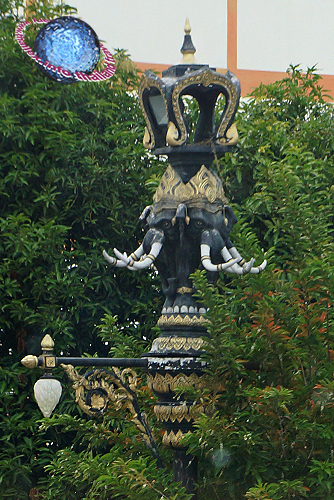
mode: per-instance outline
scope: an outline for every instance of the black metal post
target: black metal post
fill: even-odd
[[[74,366],[99,367],[131,367],[146,368],[148,364],[148,360],[144,358],[99,358],[91,357],[93,358],[65,357],[56,357],[56,366],[63,364],[67,365],[70,364]]]
[[[173,466],[174,480],[181,483],[186,489],[188,493],[194,494],[192,500],[196,500],[197,498],[196,490],[197,474],[197,460],[198,459],[187,453],[185,449],[178,449],[174,451],[173,462]]]

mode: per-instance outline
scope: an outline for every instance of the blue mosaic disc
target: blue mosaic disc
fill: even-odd
[[[47,60],[53,67],[65,69],[66,76],[63,75],[61,71],[57,71],[45,65],[39,65],[40,69],[49,77],[54,80],[69,83],[77,81],[74,77],[74,72],[80,72],[88,74],[92,73],[99,60],[100,54],[100,46],[99,41],[95,32],[88,24],[81,20],[70,16],[63,16],[47,23],[39,32],[36,37],[34,44],[34,51],[45,64]]]

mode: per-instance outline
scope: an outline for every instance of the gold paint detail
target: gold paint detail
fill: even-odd
[[[21,364],[27,368],[31,368],[29,369],[36,368],[38,365],[38,358],[35,356],[31,355],[27,355],[21,360]]]
[[[205,413],[204,407],[196,404],[189,406],[185,404],[181,404],[177,405],[156,405],[154,408],[154,412],[159,422],[170,422],[174,423],[176,421],[180,423],[185,419],[188,423],[192,420],[197,417],[201,414]]]
[[[49,334],[46,334],[42,340],[41,343],[41,348],[44,350],[52,350],[54,347],[54,342]]]
[[[166,136],[166,143],[170,146],[178,146],[182,145],[185,141],[187,137],[183,137],[179,138],[179,133],[177,128],[174,123],[170,121],[168,124]]]
[[[105,400],[103,397],[96,394],[93,394],[91,398],[91,406],[99,411],[101,411],[105,406]]]
[[[212,84],[222,87],[227,95],[226,96],[226,105],[222,115],[217,133],[217,140],[219,141],[225,137],[226,130],[238,105],[238,96],[237,91],[232,82],[223,75],[214,71],[208,69],[203,72],[202,71],[187,78],[182,78],[179,83],[174,86],[172,97],[172,104],[174,113],[181,136],[179,141],[185,142],[187,135],[186,127],[180,105],[180,98],[184,90],[191,85],[202,85],[206,87]]]
[[[185,27],[184,28],[185,34],[189,35],[191,32],[191,28],[188,16],[186,19]]]
[[[143,144],[146,149],[149,149],[154,146],[151,146],[152,142],[151,136],[147,126],[145,128],[143,140]],[[153,143],[154,145],[154,141],[153,139]]]
[[[182,287],[177,289],[177,293],[182,294],[191,294],[195,291],[191,288],[189,287],[184,287],[186,286]]]
[[[167,119],[168,119],[168,106],[165,94],[163,90],[163,82],[159,78],[153,79],[148,77],[148,75],[144,73],[141,78],[139,85],[138,92],[140,104],[143,112],[146,123],[146,129],[144,135],[143,143],[145,148],[149,149],[153,149],[155,147],[155,143],[154,134],[150,119],[146,108],[144,104],[144,98],[143,96],[146,91],[150,92],[152,88],[157,88],[164,101]]]
[[[54,356],[48,356],[48,355],[44,357],[44,362],[45,368],[55,368],[56,366],[56,357]]]
[[[183,55],[182,59],[179,64],[184,64],[189,65],[194,64],[198,64],[195,57],[194,56],[192,52],[185,52],[187,53],[183,53]]]
[[[174,325],[181,326],[205,326],[209,323],[208,319],[201,316],[195,316],[191,317],[187,315],[183,317],[179,314],[177,315],[162,315],[159,319],[157,323],[158,326],[161,327]]]
[[[181,430],[178,430],[176,434],[175,435],[174,431],[170,431],[170,432],[166,431],[163,437],[162,442],[164,445],[170,446],[174,448],[182,447],[180,443],[184,437],[185,436],[191,433],[190,432],[190,431],[184,434]]]
[[[217,176],[203,165],[198,171],[187,183],[183,183],[182,179],[169,164],[166,170],[162,177],[159,185],[154,195],[153,200],[155,204],[160,204],[165,208],[177,208],[180,203],[185,203],[188,209],[193,207],[202,208],[204,205],[211,212],[217,212],[222,209],[226,200],[221,181]]]
[[[108,396],[108,400],[114,404],[117,410],[121,408],[124,401],[131,409],[131,402],[133,399],[136,392],[137,380],[137,375],[132,369],[128,368],[121,371],[117,368],[113,368],[112,372],[108,373],[103,370],[96,370],[87,378],[76,371],[72,365],[61,364],[60,366],[65,370],[68,376],[74,383],[73,387],[76,393],[76,400],[83,411],[90,415],[95,414],[89,411],[89,406],[85,404],[85,397],[83,397],[85,390],[100,389],[105,390]]]
[[[202,78],[202,84],[206,87],[213,83],[212,74],[208,72],[210,71],[205,71]]]
[[[218,140],[219,143],[223,145],[227,144],[233,146],[231,145],[236,145],[238,142],[239,137],[236,124],[234,122],[231,127],[227,130],[225,136],[227,137],[220,137]]]
[[[191,373],[189,376],[181,373],[175,376],[168,374],[164,375],[157,373],[153,376],[149,373],[147,376],[148,387],[154,391],[158,393],[164,394],[175,391],[175,389],[181,386],[188,387],[193,387],[197,389],[202,389],[204,386],[204,376],[200,376],[195,373]]]
[[[76,397],[76,401],[80,408],[87,414],[95,417],[97,412],[105,407],[107,401],[112,403],[117,411],[123,407],[129,411],[131,415],[131,420],[140,431],[146,444],[152,449],[156,449],[155,439],[149,425],[145,412],[140,411],[136,398],[138,379],[136,372],[130,368],[126,368],[122,370],[114,367],[109,371],[101,370],[97,369],[88,376],[82,375],[76,371],[72,365],[61,364],[61,366],[67,374],[70,379],[74,382],[73,387]],[[102,390],[105,396],[92,394],[91,401],[91,406],[86,404],[86,391],[97,390]]]
[[[176,351],[183,350],[188,351],[193,350],[198,351],[204,347],[205,342],[202,338],[198,337],[179,337],[170,336],[166,337],[160,337],[154,340],[152,344],[152,350],[163,351],[168,350],[178,350]]]

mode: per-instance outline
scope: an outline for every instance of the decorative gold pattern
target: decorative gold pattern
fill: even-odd
[[[113,402],[117,410],[121,408],[124,401],[132,413],[131,402],[133,400],[137,384],[137,375],[132,369],[128,368],[121,371],[117,368],[113,368],[114,375],[103,370],[95,370],[89,378],[81,375],[76,371],[72,365],[61,364],[61,366],[66,372],[68,376],[74,383],[73,387],[76,393],[76,401],[84,412],[90,415],[95,414],[85,402],[84,394],[85,390],[100,389],[106,391],[109,401]],[[125,389],[127,384],[132,394]]]
[[[236,124],[234,122],[231,127],[227,130],[225,136],[227,137],[220,137],[218,138],[218,142],[223,145],[227,144],[231,146],[233,146],[237,144],[239,137]]]
[[[177,289],[177,293],[180,294],[191,294],[195,291],[192,288],[183,286],[183,287]]]
[[[188,209],[194,207],[198,207],[202,208],[205,204],[205,208],[213,212],[221,210],[226,200],[221,181],[217,176],[203,165],[193,177],[187,183],[183,183],[182,179],[174,169],[169,165],[166,170],[154,195],[153,200],[156,205],[162,202],[163,208],[177,208],[180,203],[185,203]]]
[[[167,393],[175,391],[175,389],[181,386],[191,387],[191,386],[197,389],[202,389],[204,386],[204,377],[196,374],[192,372],[189,376],[181,373],[175,376],[168,374],[164,375],[157,373],[153,377],[150,373],[147,376],[148,387],[158,393]]]
[[[208,72],[210,71],[205,71],[202,78],[202,82],[201,83],[206,87],[213,83],[212,75]]]
[[[160,422],[182,422],[182,420],[186,420],[188,423],[199,415],[205,412],[204,407],[194,404],[192,406],[188,406],[184,403],[177,405],[156,405],[154,408],[154,412]]]
[[[176,325],[177,326],[204,326],[208,324],[209,320],[201,316],[195,316],[191,317],[187,315],[183,317],[180,314],[176,315],[162,315],[156,324],[160,327]]]
[[[179,337],[169,336],[167,337],[160,337],[154,340],[152,346],[152,351],[158,350],[156,351],[175,350],[183,350],[187,351],[192,350],[198,351],[202,348],[205,343],[202,338],[192,337]]]
[[[74,382],[73,387],[76,394],[76,401],[81,409],[89,415],[96,415],[96,412],[104,408],[107,401],[112,402],[118,411],[123,405],[130,411],[132,416],[131,420],[141,432],[144,440],[151,449],[156,448],[154,438],[149,427],[148,420],[146,414],[140,411],[136,398],[138,377],[136,373],[130,368],[120,370],[116,367],[112,368],[112,372],[101,370],[96,370],[88,376],[83,376],[78,373],[72,365],[61,364],[60,366],[65,370],[69,378]],[[92,405],[90,406],[85,403],[85,391],[90,391],[95,389],[102,390],[106,397],[92,394],[91,401]]]
[[[102,396],[96,395],[92,395],[91,400],[91,406],[95,408],[99,411],[101,411],[105,406],[106,401],[105,400]]]
[[[154,143],[153,141],[153,146],[151,146],[152,142],[151,141],[151,136],[147,126],[145,128],[143,140],[143,144],[146,149],[151,149],[149,148],[154,147]],[[153,138],[153,135],[152,136]]]
[[[55,368],[56,364],[56,357],[54,356],[48,356],[48,355],[44,357],[45,367],[46,368]]]
[[[164,435],[162,440],[163,444],[176,448],[181,447],[181,445],[180,444],[184,436],[190,434],[190,431],[184,434],[181,430],[177,430],[179,431],[175,434],[174,431],[169,431],[171,432],[166,431]]]
[[[182,145],[183,141],[182,136],[180,139],[179,137],[179,133],[177,128],[174,123],[170,121],[168,124],[166,136],[166,143],[170,146],[177,146]]]
[[[161,96],[162,96],[165,105],[167,120],[168,118],[168,106],[166,98],[162,88],[162,81],[159,79],[154,79],[150,78],[144,73],[141,78],[138,91],[139,97],[140,102],[145,119],[146,123],[146,128],[143,141],[144,147],[148,149],[153,149],[155,146],[155,142],[154,135],[151,123],[148,116],[144,105],[143,94],[145,90],[150,90],[150,88],[154,87],[158,89]]]
[[[191,85],[202,84],[206,87],[212,84],[222,86],[227,94],[226,101],[226,106],[221,119],[217,134],[217,138],[224,137],[226,130],[238,104],[238,96],[237,91],[232,82],[223,75],[215,72],[208,68],[206,71],[195,74],[181,80],[173,89],[172,100],[173,109],[177,122],[178,127],[180,131],[180,136],[179,143],[184,144],[187,138],[187,131],[180,105],[180,95],[185,88]]]

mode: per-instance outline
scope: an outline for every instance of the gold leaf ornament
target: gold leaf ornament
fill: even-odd
[[[183,138],[179,139],[179,133],[177,128],[174,123],[170,121],[168,124],[166,136],[166,141],[168,145],[173,146],[177,146],[181,145],[186,141]]]

